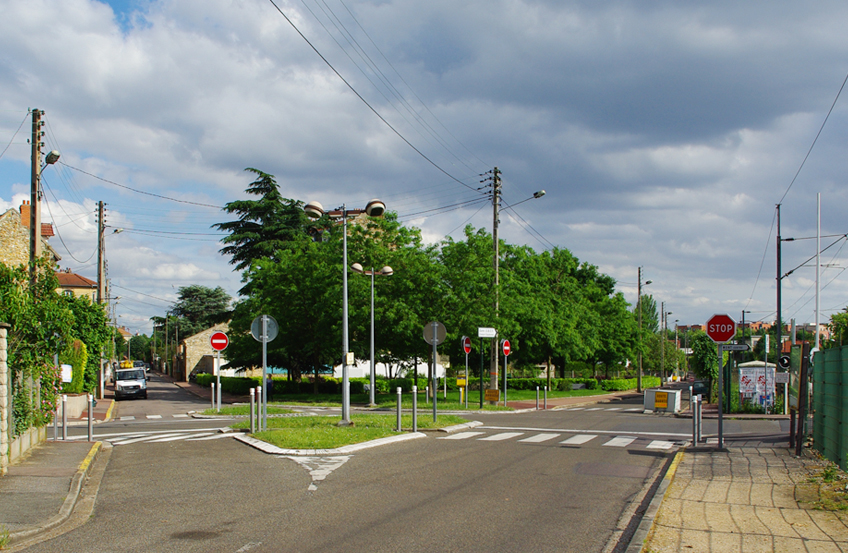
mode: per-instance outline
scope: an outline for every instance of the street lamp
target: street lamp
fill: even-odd
[[[661,325],[660,329],[661,339],[660,346],[661,344],[661,378],[664,382],[665,376],[664,362],[665,354],[665,345],[667,338],[667,325],[668,315],[673,314],[671,311],[664,311],[664,301],[661,304]]]
[[[642,367],[642,309],[641,300],[642,296],[641,292],[643,283],[641,282],[642,268],[639,266],[638,271],[637,300],[638,320],[639,349],[638,354],[638,367],[637,390],[638,394],[642,392],[642,378],[643,374]],[[652,280],[647,280],[644,284],[646,286],[651,284]]]
[[[358,215],[364,212],[371,217],[378,217],[384,214],[386,207],[382,201],[373,198],[364,209],[347,210],[345,204],[333,211],[326,212],[318,201],[310,201],[304,208],[306,215],[315,220],[326,215],[333,219],[341,218],[343,229],[343,328],[342,345],[343,349],[342,364],[342,419],[338,426],[350,426],[350,405],[348,365],[352,363],[352,359],[349,359],[348,322],[348,270],[347,247],[347,215]]]
[[[355,272],[369,276],[371,276],[371,305],[370,328],[370,381],[369,400],[372,407],[376,405],[375,400],[375,314],[375,275],[389,276],[393,274],[393,270],[390,266],[385,266],[379,271],[375,271],[373,267],[369,270],[364,270],[361,264],[355,262],[350,268]]]

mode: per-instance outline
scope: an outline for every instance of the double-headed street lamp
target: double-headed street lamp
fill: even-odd
[[[376,405],[375,400],[375,275],[389,276],[393,274],[393,269],[388,266],[384,266],[380,271],[375,271],[373,267],[369,270],[364,270],[361,264],[355,262],[351,267],[353,271],[371,277],[371,304],[370,327],[370,381],[369,400],[372,407]]]
[[[325,212],[320,202],[312,201],[306,204],[304,211],[310,218],[320,218],[326,214],[332,219],[341,219],[343,227],[343,331],[342,342],[343,351],[342,360],[342,419],[339,423],[340,426],[347,426],[351,425],[350,416],[350,398],[348,365],[354,361],[349,357],[348,320],[348,270],[347,247],[347,215],[358,215],[364,212],[371,217],[378,217],[384,214],[386,207],[382,201],[373,198],[364,209],[347,210],[345,204],[333,211]]]

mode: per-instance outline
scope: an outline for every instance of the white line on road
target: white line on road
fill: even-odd
[[[650,449],[660,449],[667,450],[672,448],[675,444],[672,442],[660,440],[654,440],[645,448]]]
[[[591,433],[611,435],[620,435],[624,434],[629,435],[651,437],[672,437],[691,438],[691,433],[657,432],[646,432],[626,430],[569,429],[553,428],[521,427],[483,426],[479,426],[477,430],[492,430],[534,432],[555,432],[565,434],[574,434]]]
[[[589,408],[585,410],[587,411],[596,411],[605,409],[600,407],[597,407],[593,408]]]
[[[146,418],[149,419],[161,419],[162,417],[162,415],[146,415]]]
[[[574,445],[581,445],[588,442],[597,437],[597,435],[585,434],[581,434],[579,435],[573,436],[561,442],[561,444]]]
[[[150,440],[153,436],[147,435],[139,438],[125,439],[116,440],[111,442],[114,445],[126,445],[143,441]],[[162,438],[174,436],[183,436],[186,434],[180,433],[173,433],[169,434],[160,434],[154,438]]]
[[[182,440],[189,438],[193,438],[199,436],[204,436],[213,435],[216,433],[210,432],[205,433],[195,434],[187,434],[183,433],[178,436],[165,437],[161,438],[153,439],[146,443],[156,443],[173,441]]]
[[[451,440],[460,440],[469,438],[485,434],[484,432],[463,432],[455,434],[444,437],[436,438],[438,439]]]
[[[133,416],[121,416],[119,420],[122,421],[126,421],[135,420],[135,417]]]
[[[513,438],[519,436],[523,435],[523,432],[505,432],[482,438],[478,439],[481,441],[501,441]]]
[[[620,436],[612,439],[603,444],[603,446],[616,447],[625,447],[629,445],[637,439],[636,437],[628,436]]]
[[[517,441],[527,443],[539,443],[553,439],[554,439],[560,436],[560,434],[548,433],[542,433]]]
[[[230,433],[220,433],[213,436],[194,438],[187,439],[186,441],[203,441],[230,437],[234,437],[237,433],[234,432]]]

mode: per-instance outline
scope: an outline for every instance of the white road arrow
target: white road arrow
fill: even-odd
[[[347,462],[353,456],[326,457],[303,457],[287,456],[287,458],[296,462],[309,471],[312,478],[312,482],[307,489],[310,491],[317,491],[316,483],[323,480],[332,472]]]

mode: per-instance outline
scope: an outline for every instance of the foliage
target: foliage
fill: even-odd
[[[830,332],[830,339],[823,344],[825,348],[830,348],[837,347],[848,344],[848,308],[844,308],[842,312],[836,313],[831,316],[831,320],[827,327]]]
[[[84,344],[88,353],[84,371],[84,380],[81,391],[91,392],[99,385],[100,353],[107,351],[106,345],[111,342],[112,333],[116,331],[109,326],[108,318],[103,307],[90,301],[87,297],[79,297],[59,296],[63,299],[65,307],[71,311],[73,316],[73,324],[70,335],[79,340]]]
[[[84,388],[85,369],[88,362],[88,352],[84,343],[80,340],[72,340],[59,355],[59,364],[67,364],[72,366],[72,382],[63,384],[63,393],[68,393],[77,394],[82,392]]]

